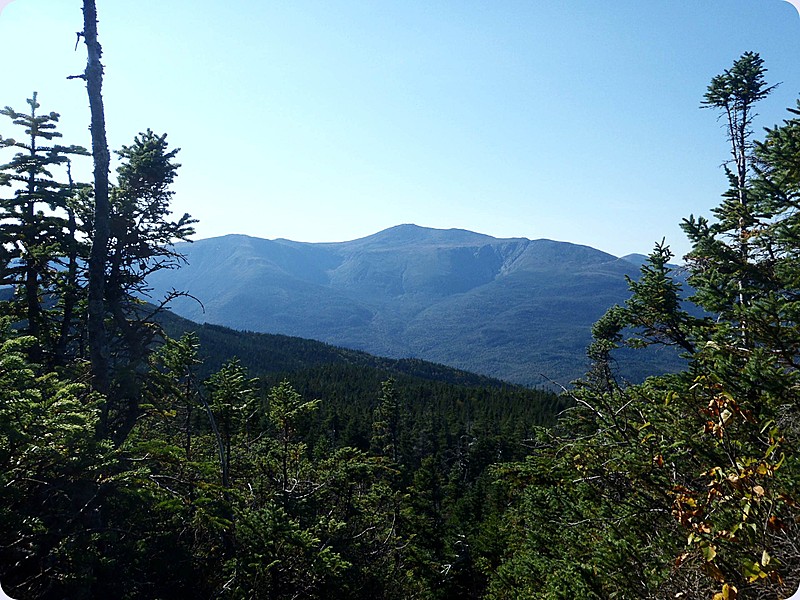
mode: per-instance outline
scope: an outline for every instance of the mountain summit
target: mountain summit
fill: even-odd
[[[592,324],[610,305],[623,302],[628,295],[625,275],[636,276],[638,265],[586,246],[543,239],[498,238],[459,229],[431,229],[408,224],[394,227],[361,239],[335,243],[309,243],[231,235],[178,245],[189,264],[177,271],[159,271],[150,280],[155,298],[173,288],[189,293],[203,303],[185,297],[173,301],[172,310],[185,318],[246,330],[305,337],[389,357],[415,357],[527,385],[546,385],[549,379],[565,384],[583,374],[587,364],[584,356]]]

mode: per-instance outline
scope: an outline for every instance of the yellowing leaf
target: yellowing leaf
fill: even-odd
[[[752,561],[746,560],[744,562],[743,574],[751,583],[759,579],[762,573],[760,566],[756,563]]]
[[[738,591],[736,587],[728,584],[724,584],[721,592],[715,594],[712,600],[736,600],[738,595]]]
[[[713,545],[703,546],[702,551],[703,555],[706,561],[709,562],[713,561],[717,554],[715,547]]]

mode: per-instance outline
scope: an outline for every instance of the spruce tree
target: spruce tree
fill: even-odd
[[[730,320],[739,321],[742,337],[746,328],[741,313],[749,301],[752,293],[748,267],[751,249],[750,237],[762,215],[751,191],[751,180],[754,174],[753,147],[753,121],[756,116],[755,105],[769,95],[777,86],[766,85],[764,61],[757,53],[746,52],[733,64],[732,68],[713,78],[704,97],[703,106],[718,110],[723,121],[730,147],[731,158],[725,165],[729,186],[722,203],[713,211],[716,220],[713,224],[702,218],[689,217],[682,225],[694,247],[687,258],[692,266],[693,283],[698,289],[697,301],[701,306]]]
[[[690,217],[682,224],[692,244],[686,266],[694,310],[685,310],[681,289],[668,265],[672,255],[663,243],[656,246],[638,281],[630,281],[631,297],[624,306],[611,309],[594,327],[595,342],[589,350],[596,367],[570,394],[576,406],[565,413],[555,431],[539,431],[531,458],[502,472],[516,495],[509,517],[527,532],[524,536],[511,535],[512,548],[491,583],[491,597],[501,597],[511,589],[524,589],[531,598],[560,598],[567,592],[559,573],[571,573],[571,592],[598,598],[643,598],[686,597],[725,600],[783,596],[797,589],[800,555],[793,541],[798,534],[799,429],[800,301],[800,227],[796,216],[800,201],[800,123],[797,112],[758,143],[751,138],[755,104],[773,89],[765,83],[763,62],[757,54],[747,53],[711,83],[703,104],[721,110],[733,156],[726,170],[730,186],[712,219]],[[632,386],[615,380],[612,355],[619,345],[639,346],[661,344],[680,347],[687,361],[686,369]]]
[[[173,246],[176,241],[187,240],[194,232],[192,225],[195,221],[186,213],[176,220],[171,219],[170,203],[173,195],[171,188],[180,165],[174,160],[179,150],[169,148],[165,134],[158,135],[149,130],[135,137],[131,145],[122,147],[117,153],[121,160],[117,173],[117,183],[111,188],[109,235],[104,266],[103,336],[106,350],[107,402],[101,421],[101,434],[121,443],[134,425],[139,413],[139,400],[148,356],[153,346],[163,335],[155,318],[179,292],[157,299],[150,299],[147,277],[156,271],[180,267],[184,258]],[[95,199],[85,196],[80,215],[90,224],[88,235],[93,235],[95,224],[92,220]]]
[[[0,165],[0,182],[11,187],[10,194],[0,199],[0,251],[3,267],[0,284],[15,286],[16,291],[13,301],[5,306],[11,310],[11,316],[37,341],[30,349],[32,360],[52,366],[64,363],[68,337],[75,327],[74,319],[78,293],[78,261],[80,253],[74,205],[74,199],[81,187],[72,182],[69,168],[71,157],[89,154],[83,147],[56,144],[61,135],[57,130],[59,116],[56,112],[41,113],[36,92],[28,99],[29,113],[20,113],[8,106],[0,111],[25,133],[17,139],[0,137],[0,147],[18,150],[8,163]]]

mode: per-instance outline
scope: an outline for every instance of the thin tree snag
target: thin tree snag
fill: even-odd
[[[110,157],[106,135],[102,90],[103,68],[101,61],[102,50],[97,38],[97,14],[95,0],[83,0],[84,27],[83,36],[88,52],[85,76],[91,114],[92,151],[94,162],[94,191],[95,203],[93,236],[89,263],[88,282],[88,340],[93,386],[96,391],[107,395],[110,391],[109,356],[107,336],[104,322],[105,312],[104,292],[105,284],[105,267],[109,234],[109,179]],[[107,426],[107,409],[105,410],[101,427]]]

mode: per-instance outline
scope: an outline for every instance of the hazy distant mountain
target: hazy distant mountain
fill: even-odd
[[[403,224],[362,239],[339,243],[307,243],[232,235],[179,245],[190,265],[176,271],[163,271],[150,279],[155,298],[173,288],[188,292],[204,304],[184,297],[171,304],[175,313],[195,321],[219,324],[238,329],[299,336],[390,357],[420,358],[526,385],[544,385],[549,378],[565,384],[584,373],[586,366],[584,351],[590,340],[590,326],[610,306],[628,297],[625,275],[638,275],[637,260],[621,259],[585,246],[547,240],[501,239],[463,230],[438,230]]]

